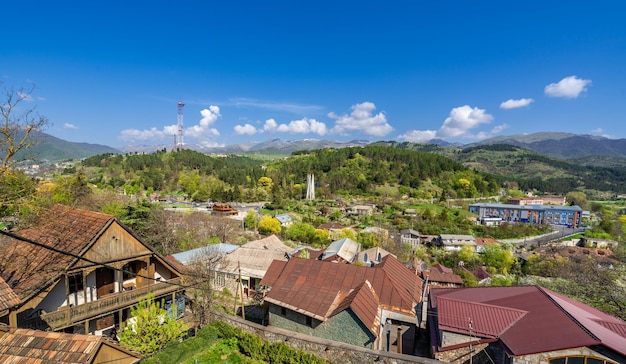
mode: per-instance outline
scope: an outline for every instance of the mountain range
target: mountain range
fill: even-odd
[[[572,161],[584,165],[626,168],[626,139],[610,139],[605,137],[557,132],[541,132],[541,133],[500,136],[465,145],[453,144],[440,140],[433,140],[421,145],[421,149],[427,150],[446,149],[458,150],[481,145],[496,144],[508,144],[531,150],[550,157]],[[105,145],[69,142],[41,132],[35,138],[39,143],[27,151],[32,159],[39,160],[58,161],[84,158],[95,155],[109,153],[127,153],[140,152],[149,153],[158,150],[169,149],[170,145],[159,145],[127,146],[116,149]],[[307,139],[288,141],[277,139],[272,139],[261,142],[254,142],[217,147],[205,147],[198,145],[186,145],[185,148],[211,154],[232,154],[251,153],[289,155],[296,151],[369,145],[370,141],[364,140],[340,141],[333,140]],[[391,145],[405,145],[408,143],[394,142],[376,142]]]

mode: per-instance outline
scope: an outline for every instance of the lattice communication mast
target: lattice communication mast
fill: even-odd
[[[177,128],[176,141],[176,149],[179,150],[183,149],[183,112],[184,103],[181,101],[179,101],[178,104]]]

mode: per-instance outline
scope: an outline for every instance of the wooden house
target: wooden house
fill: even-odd
[[[130,308],[149,294],[179,304],[182,296],[181,273],[152,248],[144,243],[128,228],[111,215],[76,209],[61,205],[55,205],[45,213],[31,227],[0,235],[0,275],[18,298],[18,302],[0,312],[0,322],[4,322],[15,328],[30,328],[71,333],[104,334],[127,319],[130,314]]]

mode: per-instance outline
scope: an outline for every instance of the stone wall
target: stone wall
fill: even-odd
[[[357,319],[350,309],[345,310],[323,322],[315,319],[311,319],[311,325],[307,326],[305,315],[291,310],[287,310],[284,316],[280,313],[281,308],[275,305],[270,305],[269,312],[270,310],[269,326],[275,327],[301,333],[307,335],[330,340],[344,342],[348,344],[369,348],[371,349],[375,340],[375,336]]]
[[[274,327],[260,325],[244,320],[239,317],[231,316],[214,312],[211,318],[223,321],[240,328],[245,331],[256,335],[271,342],[283,341],[292,347],[318,356],[326,360],[331,363],[352,364],[372,363],[374,362],[384,364],[407,364],[411,363],[426,364],[441,364],[441,362],[433,359],[381,351],[376,351],[335,341],[317,338],[302,334]]]

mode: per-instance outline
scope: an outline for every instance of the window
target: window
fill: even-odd
[[[308,327],[312,327],[312,318],[310,316],[306,316],[306,324]]]
[[[84,287],[83,286],[83,277],[82,272],[78,272],[70,275],[68,275],[69,289],[69,293],[74,293],[82,291]]]
[[[368,253],[365,253],[364,256],[363,260],[365,261],[363,262],[368,262],[369,258],[368,260]]]
[[[286,313],[287,311],[285,307],[281,307],[281,314],[282,316],[286,316]]]
[[[225,273],[216,273],[214,282],[216,286],[223,287],[226,285],[226,277]]]

